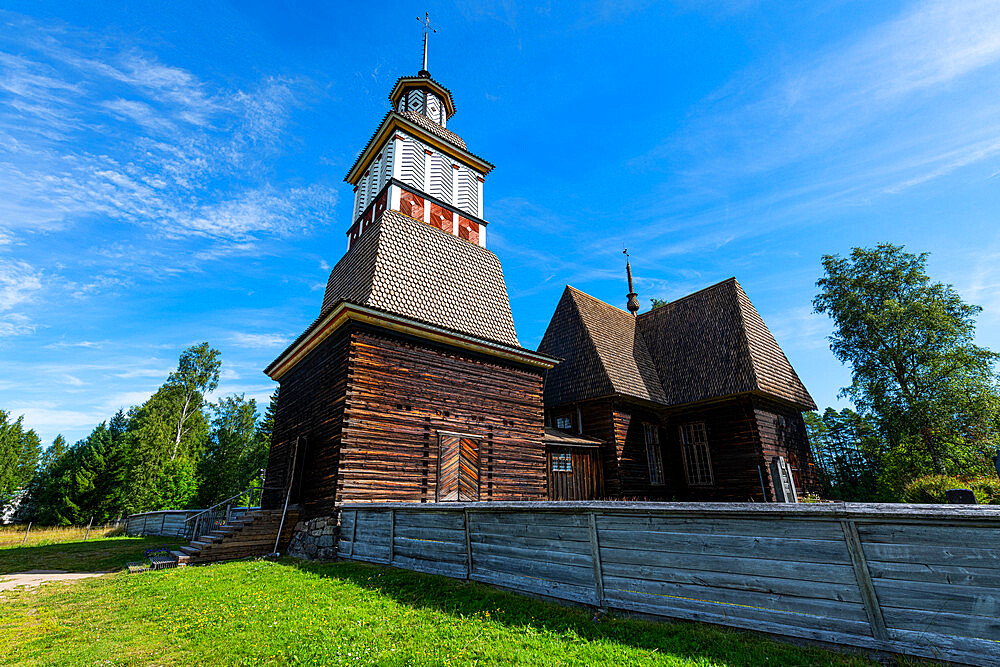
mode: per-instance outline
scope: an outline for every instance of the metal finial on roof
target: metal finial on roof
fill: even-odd
[[[419,16],[417,18],[423,25],[424,29],[423,44],[423,64],[422,69],[417,75],[430,78],[430,74],[428,70],[427,52],[428,44],[428,29],[432,32],[437,33],[436,29],[430,28],[429,12],[425,12],[425,16],[422,20]]]
[[[627,304],[627,308],[635,317],[640,307],[636,293],[633,288],[633,281],[630,264],[628,257],[628,252],[626,247],[623,251],[627,259],[626,266],[629,292],[627,296],[628,300]]]

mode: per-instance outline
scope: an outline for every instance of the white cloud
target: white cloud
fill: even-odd
[[[26,262],[0,258],[0,338],[33,333],[35,328],[30,318],[22,312],[6,312],[30,302],[42,287],[42,273]]]
[[[103,38],[67,27],[51,28],[23,19],[0,45],[0,246],[9,238],[8,229],[34,232],[62,227],[96,215],[142,227],[153,237],[213,239],[218,246],[251,246],[263,237],[279,237],[325,224],[337,200],[334,190],[324,187],[292,187],[269,181],[260,160],[281,150],[290,114],[311,84],[306,80],[268,77],[251,87],[233,90],[200,79],[190,71],[163,63],[139,50],[106,42]],[[190,258],[210,261],[216,254]]]
[[[230,336],[230,340],[236,345],[241,347],[261,349],[285,347],[292,340],[292,336],[282,333],[256,333],[236,332]]]

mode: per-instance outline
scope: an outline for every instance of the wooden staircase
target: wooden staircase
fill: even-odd
[[[264,556],[273,552],[282,514],[282,510],[254,510],[191,542],[189,546],[180,547],[179,551],[172,552],[180,565],[197,564]],[[288,510],[278,545],[279,552],[287,547],[298,519],[298,510]]]

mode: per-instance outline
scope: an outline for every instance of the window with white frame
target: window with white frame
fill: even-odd
[[[705,425],[702,421],[680,426],[680,436],[685,467],[688,484],[694,486],[709,486],[714,484],[712,469]]]
[[[644,423],[644,436],[649,470],[650,482],[651,485],[664,485],[664,476],[662,458],[662,453],[659,442],[658,427],[654,424]]]
[[[552,472],[572,472],[572,456],[570,452],[552,452]]]

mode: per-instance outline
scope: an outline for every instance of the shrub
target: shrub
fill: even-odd
[[[913,503],[945,503],[947,489],[965,488],[971,489],[980,504],[1000,504],[1000,478],[993,476],[979,476],[971,478],[965,478],[943,475],[928,475],[914,480],[907,484],[903,491],[902,498],[904,502]]]

